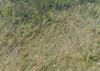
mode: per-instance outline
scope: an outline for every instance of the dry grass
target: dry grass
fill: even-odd
[[[99,27],[100,25],[95,22],[96,21],[94,18],[88,17],[88,20],[84,15],[84,17],[80,14],[74,11],[75,12],[67,11],[69,12],[67,12],[65,11],[56,13],[52,14],[51,13],[52,21],[46,21],[46,19],[45,18],[43,23],[47,23],[45,24],[40,26],[40,25],[33,28],[31,23],[29,24],[23,24],[18,26],[18,27],[13,29],[9,28],[6,27],[1,30],[2,34],[0,34],[0,43],[0,65],[1,71],[68,71],[66,70],[73,71],[81,71],[86,70],[84,71],[89,71],[93,70],[94,71],[99,71],[100,69],[99,70],[100,63],[99,65],[100,55],[100,47],[99,49],[100,43],[99,44],[100,35],[98,34],[99,30]]]
[[[60,11],[56,10],[52,12],[48,10],[45,16],[43,16],[43,20],[41,24],[34,25],[33,22],[18,22],[16,25],[12,23],[10,24],[5,23],[6,20],[2,21],[0,18],[0,71],[100,71],[100,31],[99,4],[98,5],[94,7],[90,6],[86,7],[82,6],[77,6],[73,7],[66,11],[67,10]],[[96,16],[97,14],[98,16],[98,17]],[[90,12],[91,10],[91,14]]]

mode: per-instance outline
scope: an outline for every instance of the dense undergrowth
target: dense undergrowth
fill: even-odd
[[[99,4],[100,6],[99,2],[100,2],[99,0],[1,0],[0,7],[0,16],[3,20],[4,18],[4,22],[6,19],[8,23],[12,23],[11,22],[15,23],[19,21],[24,22],[24,21],[28,22],[26,21],[31,22],[37,24],[41,23],[41,21],[43,21],[45,15],[46,17],[46,18],[50,16],[50,13],[54,12],[56,10],[60,11],[63,10],[67,10],[72,7],[79,6],[77,5],[86,6],[84,7],[88,9],[84,9],[85,11],[83,12],[86,12],[86,10],[90,10],[87,12],[91,13],[89,14],[92,15],[96,17],[100,16],[99,11],[100,13]],[[37,21],[39,20],[40,22]]]
[[[100,1],[98,0],[0,0],[0,71],[100,71]]]

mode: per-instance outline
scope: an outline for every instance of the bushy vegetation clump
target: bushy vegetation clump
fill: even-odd
[[[95,15],[98,16],[98,13],[97,15],[95,14],[99,11],[97,11],[99,7],[100,6],[97,6],[96,6],[97,4],[99,1],[100,0],[1,0],[0,9],[0,13],[1,17],[6,19],[11,22],[12,21],[19,20],[23,22],[24,21],[30,21],[34,23],[38,23],[37,22],[40,23],[36,20],[43,20],[43,15],[44,17],[46,13],[47,14],[51,13],[56,10],[60,11],[63,10],[67,10],[72,7],[79,5],[85,5],[85,7],[89,7],[89,11],[87,12],[90,12],[91,15]],[[95,10],[95,6],[97,7],[96,8]],[[36,22],[34,22],[35,20]]]

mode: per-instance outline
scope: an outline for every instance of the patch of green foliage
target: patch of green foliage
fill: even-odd
[[[86,5],[86,7],[88,7],[87,4],[91,3],[95,4],[96,3],[100,0],[1,0],[0,9],[0,17],[7,19],[7,22],[11,22],[15,20],[21,21],[22,22],[26,22],[24,21],[28,22],[39,23],[38,20],[42,20],[41,21],[43,20],[43,16],[49,12],[52,12],[56,10],[60,11],[63,10],[68,10],[68,9],[77,5]],[[90,5],[92,4],[90,4],[89,8],[91,6],[92,8],[90,8],[89,9],[88,13],[89,11],[91,15],[93,15],[98,16],[97,11],[97,9],[94,9],[95,5],[93,6]]]

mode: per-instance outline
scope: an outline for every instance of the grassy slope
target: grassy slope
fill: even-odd
[[[87,9],[81,6],[77,6],[68,10],[51,12],[50,11],[49,15],[51,19],[49,20],[45,17],[42,22],[42,24],[38,24],[34,26],[33,23],[23,23],[15,25],[10,25],[4,22],[0,21],[1,22],[0,25],[0,71],[68,71],[100,71],[100,22],[98,17],[98,19],[93,17],[94,13],[94,12],[91,13],[89,12],[91,9],[86,11],[83,10]],[[91,17],[90,14],[93,14]],[[88,13],[85,13],[83,12],[87,12]],[[94,10],[92,9],[94,11],[97,9]]]

